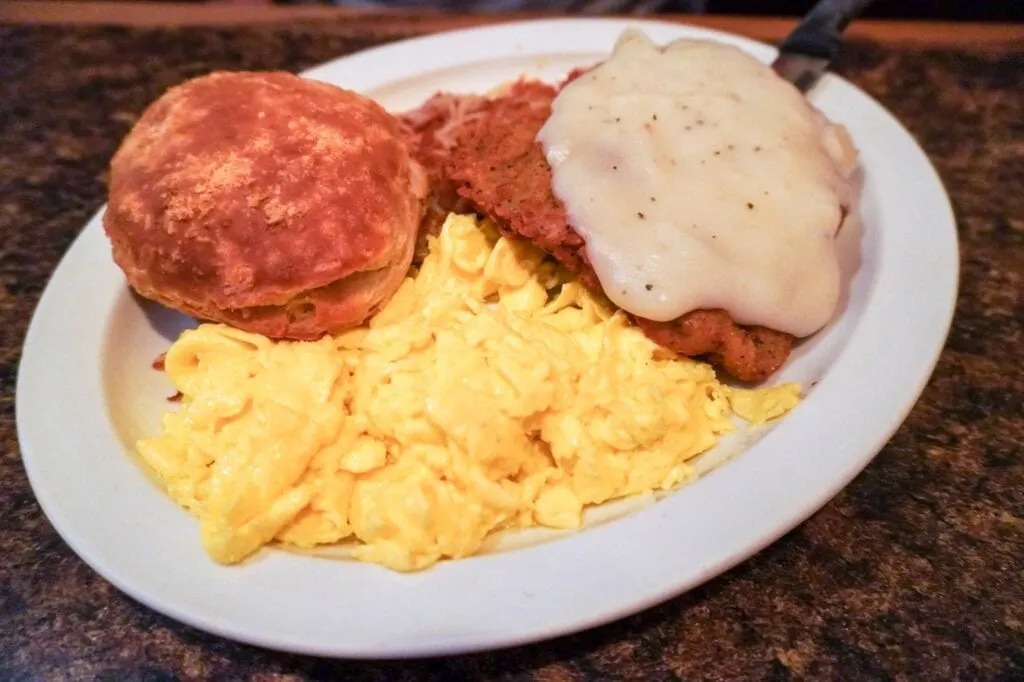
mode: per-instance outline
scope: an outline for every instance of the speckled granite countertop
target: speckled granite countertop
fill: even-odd
[[[56,262],[104,198],[105,167],[116,145],[143,107],[170,85],[216,68],[299,69],[397,36],[347,33],[338,27],[150,30],[94,28],[0,27],[0,465],[0,680],[172,680],[665,679],[1024,680],[1024,382],[1021,332],[1024,315],[1024,45],[982,53],[852,44],[838,69],[893,110],[919,139],[947,184],[958,216],[962,253],[962,288],[950,341],[920,402],[875,462],[820,513],[755,558],[687,595],[625,620],[575,636],[509,651],[421,663],[342,663],[284,655],[227,642],[170,621],[120,594],[72,554],[39,511],[20,462],[14,415],[14,380],[27,321]]]

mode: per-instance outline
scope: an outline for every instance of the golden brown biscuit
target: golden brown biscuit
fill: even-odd
[[[285,73],[245,73],[219,72],[174,87],[146,110],[112,159],[109,205],[104,220],[115,260],[139,294],[188,314],[278,338],[310,339],[362,323],[394,293],[408,271],[427,190],[424,172],[411,158],[397,120],[371,100],[352,92]]]

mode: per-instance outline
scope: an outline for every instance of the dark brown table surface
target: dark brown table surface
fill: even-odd
[[[138,113],[167,87],[216,68],[300,69],[383,42],[445,27],[438,19],[347,20],[340,15],[311,24],[218,25],[163,28],[25,24],[25,14],[0,27],[0,507],[0,680],[400,680],[495,679],[516,680],[649,679],[1024,680],[1024,388],[1021,329],[1024,324],[1024,57],[1024,34],[948,27],[934,44],[918,38],[936,27],[859,33],[837,69],[891,109],[917,137],[939,170],[955,205],[962,250],[961,289],[951,336],[922,399],[877,459],[821,512],[755,558],[684,596],[620,622],[555,641],[489,654],[415,663],[349,663],[292,656],[234,644],[181,625],[126,598],[85,566],[58,537],[36,505],[20,461],[14,414],[15,375],[28,318],[61,255],[104,199],[107,161]],[[776,32],[777,24],[736,24],[747,33]],[[870,36],[894,35],[892,42],[864,40]]]

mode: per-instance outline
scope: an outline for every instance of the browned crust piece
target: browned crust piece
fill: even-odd
[[[425,171],[430,190],[425,212],[418,235],[413,262],[420,263],[428,254],[428,238],[439,234],[444,221],[450,212],[465,212],[469,210],[466,200],[458,195],[455,185],[448,176],[446,166],[455,143],[458,130],[481,111],[487,100],[484,96],[437,93],[415,109],[399,114],[402,130],[414,158]]]
[[[448,159],[447,174],[455,184],[458,194],[467,199],[481,212],[491,218],[504,233],[524,237],[551,254],[591,289],[601,291],[600,283],[586,256],[583,239],[570,228],[564,207],[553,194],[551,170],[535,137],[549,115],[556,88],[537,82],[519,81],[502,96],[491,99],[482,105],[481,114],[468,121],[461,129],[458,140]],[[668,323],[633,317],[646,335],[660,345],[685,356],[705,356],[732,376],[747,382],[762,382],[783,364],[791,352],[793,336],[760,326],[739,326],[722,310],[696,310]]]
[[[310,339],[362,323],[393,294],[406,275],[428,188],[421,168],[412,159],[398,121],[367,97],[285,73],[218,73],[198,78],[170,90],[146,110],[112,159],[110,197],[104,224],[113,246],[113,257],[138,293],[185,313],[276,338]]]

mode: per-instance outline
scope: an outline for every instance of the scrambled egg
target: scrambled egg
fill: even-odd
[[[357,558],[404,571],[422,569],[446,557],[474,555],[487,535],[499,529],[538,526],[576,528],[585,507],[632,494],[671,488],[695,476],[687,461],[715,444],[718,436],[733,429],[732,412],[758,423],[779,416],[798,402],[796,385],[742,392],[720,385],[708,364],[669,357],[606,302],[583,289],[532,247],[497,235],[488,224],[453,214],[433,243],[429,257],[368,326],[314,342],[276,342],[222,325],[206,324],[183,334],[165,356],[166,372],[183,397],[180,410],[164,415],[162,434],[138,442],[138,451],[165,484],[168,495],[199,517],[203,545],[215,561],[234,564],[272,541],[304,548],[350,540]]]

